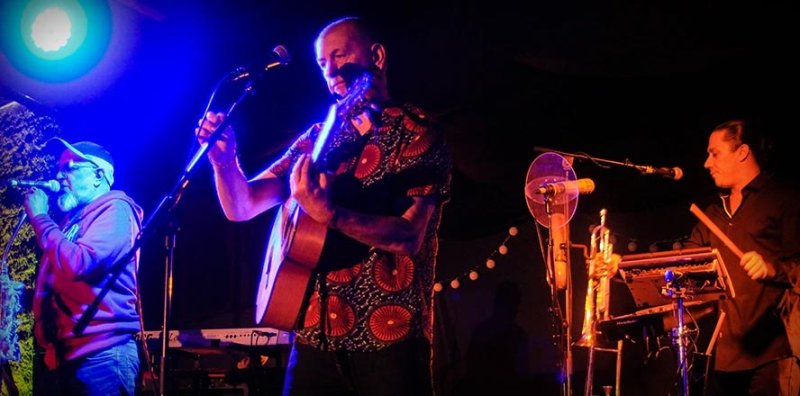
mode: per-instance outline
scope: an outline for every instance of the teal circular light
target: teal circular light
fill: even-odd
[[[10,62],[22,73],[32,78],[47,82],[63,82],[76,79],[88,73],[102,58],[110,43],[111,19],[108,4],[99,0],[32,0],[27,2],[12,2],[3,9],[3,46],[8,55]]]
[[[60,4],[34,7],[30,6],[23,14],[21,26],[21,35],[28,50],[33,54],[43,59],[50,60],[56,60],[65,58],[73,54],[79,49],[86,39],[87,23],[86,15],[80,4],[76,1],[67,1]]]

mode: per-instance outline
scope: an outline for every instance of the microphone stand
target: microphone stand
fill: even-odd
[[[130,250],[111,266],[109,280],[90,306],[86,310],[74,327],[73,332],[77,334],[81,334],[94,316],[103,298],[124,267],[135,255],[140,248],[147,233],[154,221],[159,218],[162,212],[166,212],[169,216],[167,235],[165,239],[168,252],[165,262],[163,311],[161,338],[161,352],[159,370],[159,392],[161,396],[165,395],[164,387],[166,359],[169,340],[169,320],[171,312],[174,252],[176,240],[177,227],[173,217],[173,213],[190,181],[196,165],[208,152],[229,124],[233,112],[248,95],[254,94],[253,79],[247,79],[240,94],[226,111],[224,119],[210,136],[208,140],[200,146],[185,168],[170,193],[164,196],[148,219],[143,224]]]
[[[254,95],[253,79],[248,79],[241,92],[228,109],[223,120],[205,143],[201,144],[195,154],[190,160],[170,193],[164,196],[143,228],[147,228],[152,221],[164,208],[170,216],[168,224],[168,232],[165,241],[168,252],[165,264],[163,312],[161,338],[161,352],[159,370],[159,389],[160,395],[165,396],[164,388],[166,372],[166,360],[169,341],[169,322],[171,311],[173,276],[174,251],[176,243],[176,235],[178,228],[174,222],[173,213],[190,181],[195,168],[200,159],[204,157],[219,138],[229,124],[232,114],[248,95]]]
[[[560,358],[561,369],[559,381],[561,385],[561,391],[563,396],[571,396],[572,392],[571,388],[572,358],[570,326],[571,320],[571,304],[572,304],[570,291],[571,275],[566,274],[567,280],[565,294],[566,313],[562,313],[558,297],[558,290],[555,259],[555,249],[560,247],[554,246],[552,225],[552,203],[554,194],[546,194],[544,198],[545,211],[548,219],[549,228],[548,249],[548,254],[546,258],[546,265],[549,282],[551,286],[551,307],[552,313],[558,322],[558,333],[556,336],[558,339],[558,347],[561,354]],[[565,257],[567,262],[566,269],[569,272],[570,265],[569,254],[569,248]],[[566,234],[565,243],[569,242],[569,236]]]
[[[609,168],[601,164],[621,166],[635,169],[644,174],[652,174],[656,172],[653,166],[637,165],[626,159],[623,161],[616,161],[593,157],[585,153],[570,153],[552,149],[540,147],[534,147],[534,151],[541,152],[552,152],[564,156],[588,160],[603,168]]]

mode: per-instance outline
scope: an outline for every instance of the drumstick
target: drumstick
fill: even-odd
[[[713,232],[740,260],[742,258],[743,252],[711,221],[704,212],[700,209],[693,203],[690,208],[690,212],[691,212]]]

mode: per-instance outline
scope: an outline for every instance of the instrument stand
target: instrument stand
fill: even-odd
[[[678,364],[680,375],[681,396],[689,396],[689,381],[687,351],[686,341],[687,337],[684,319],[684,302],[686,290],[680,283],[680,276],[676,276],[675,272],[671,270],[666,270],[665,275],[666,285],[663,292],[666,296],[672,298],[673,314],[677,321],[677,327],[672,329],[672,333],[673,345],[677,346]]]
[[[565,300],[566,312],[561,312],[558,296],[558,288],[556,278],[555,253],[555,249],[560,247],[554,247],[552,225],[552,207],[553,195],[547,194],[544,200],[545,210],[548,220],[548,222],[551,226],[548,239],[548,252],[546,265],[548,276],[548,281],[551,286],[551,312],[558,324],[557,344],[560,352],[560,371],[559,378],[562,396],[572,396],[571,384],[572,364],[571,331],[570,333],[571,309],[570,277],[567,273],[567,279],[565,291]],[[569,256],[567,253],[567,272],[569,269]]]
[[[610,396],[613,390],[615,396],[621,396],[621,380],[623,349],[623,340],[621,339],[616,342],[616,348],[590,347],[589,353],[590,355],[589,359],[594,359],[594,353],[598,351],[601,352],[606,352],[615,354],[615,383],[613,388],[609,385],[604,385],[603,387],[604,395]],[[586,394],[590,396],[594,385],[590,382],[587,382],[586,387]],[[587,378],[592,379],[594,373],[587,373]]]
[[[677,375],[680,375],[680,395],[688,396],[690,391],[689,357],[688,344],[690,340],[685,324],[686,296],[691,298],[690,305],[735,298],[735,292],[723,260],[718,250],[710,247],[702,247],[690,249],[638,254],[623,256],[619,264],[619,271],[630,291],[638,308],[657,307],[670,308],[664,304],[664,298],[670,298],[673,317],[677,325],[671,332],[677,363]],[[714,344],[720,332],[724,317],[721,314],[705,356],[710,357]],[[701,354],[695,351],[692,360]],[[635,313],[633,320],[641,314]],[[650,313],[654,313],[653,309],[647,309]]]

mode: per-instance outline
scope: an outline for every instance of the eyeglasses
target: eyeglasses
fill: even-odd
[[[71,162],[66,165],[58,168],[58,173],[60,173],[64,174],[73,172],[83,168],[96,169],[100,169],[96,165],[90,164],[83,165],[77,164]]]
[[[103,169],[101,170],[105,171],[102,173],[103,177],[107,182],[109,187],[112,185],[111,181],[105,169],[90,161],[85,162],[81,161],[77,162],[70,160],[68,162],[59,167],[55,177],[57,179],[64,178],[68,174],[72,173],[82,168],[91,169],[95,171]]]

